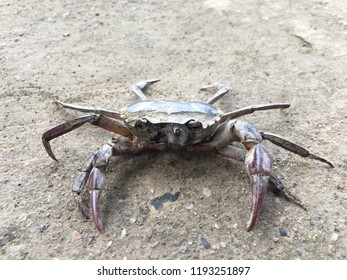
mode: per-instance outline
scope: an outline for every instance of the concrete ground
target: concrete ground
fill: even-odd
[[[347,85],[346,76],[347,54],[347,5],[345,1],[229,1],[225,0],[179,1],[30,1],[0,1],[0,113],[1,160],[0,235],[0,259],[346,259],[347,196],[346,192],[347,138]],[[289,189],[300,197],[307,207],[307,211],[271,193],[267,196],[261,218],[251,233],[245,231],[249,216],[251,197],[248,179],[242,164],[208,154],[192,154],[184,152],[153,152],[134,157],[120,157],[112,160],[102,198],[102,216],[106,232],[99,235],[92,221],[84,219],[76,206],[70,190],[75,174],[85,160],[114,135],[88,124],[52,142],[59,164],[50,159],[43,148],[40,135],[47,129],[84,114],[57,108],[55,100],[83,105],[93,105],[116,110],[138,100],[128,88],[137,81],[159,78],[160,82],[152,86],[148,94],[153,99],[208,100],[208,93],[197,91],[200,87],[218,82],[230,85],[234,90],[215,104],[224,111],[231,111],[248,105],[275,102],[289,102],[292,106],[288,110],[260,112],[243,117],[261,129],[284,136],[333,162],[334,169],[322,163],[301,158],[269,143],[265,143],[273,155],[275,171]],[[181,192],[176,201],[166,201],[158,211],[151,203],[155,197]]]

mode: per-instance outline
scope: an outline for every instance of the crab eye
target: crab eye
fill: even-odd
[[[203,124],[199,121],[195,120],[189,120],[187,123],[187,124],[189,128],[200,128],[202,125]]]
[[[149,121],[145,118],[141,118],[143,119],[137,119],[135,122],[135,127],[140,128],[144,128],[147,124],[148,126]]]

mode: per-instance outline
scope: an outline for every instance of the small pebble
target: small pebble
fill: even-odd
[[[330,244],[330,246],[329,244],[327,250],[329,254],[333,254],[337,251],[336,250],[334,246]]]
[[[72,234],[72,238],[75,240],[80,240],[82,238],[81,234],[77,231],[73,231]]]
[[[211,190],[205,187],[204,187],[202,191],[203,195],[207,198],[211,196],[212,193]]]
[[[120,238],[123,239],[125,238],[127,234],[127,230],[125,228],[123,229],[122,229]]]
[[[334,232],[335,233],[332,233],[331,237],[331,241],[335,242],[335,240],[336,242],[339,236],[338,233]]]
[[[194,204],[192,203],[188,203],[185,205],[185,209],[190,210],[194,207]]]
[[[147,229],[145,232],[145,236],[148,240],[149,239],[151,238],[153,234],[153,230],[151,229]]]
[[[107,245],[107,247],[110,247],[112,245],[112,241],[109,241]]]

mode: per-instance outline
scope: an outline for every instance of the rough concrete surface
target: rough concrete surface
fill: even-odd
[[[0,259],[346,259],[347,196],[346,192],[347,138],[347,80],[346,76],[347,54],[347,4],[344,0],[320,1],[229,1],[225,0],[183,1],[11,1],[1,0],[0,5],[0,111],[1,142]],[[111,162],[102,196],[102,216],[106,232],[99,235],[92,221],[81,217],[71,193],[71,185],[77,171],[86,159],[114,135],[88,124],[51,142],[59,164],[48,157],[41,142],[41,135],[47,129],[83,114],[57,107],[55,100],[83,105],[92,105],[117,110],[139,99],[128,88],[140,80],[161,78],[147,93],[153,99],[207,100],[210,94],[198,91],[200,87],[218,82],[230,85],[234,89],[215,104],[224,111],[231,111],[248,105],[275,102],[290,102],[290,109],[261,112],[243,117],[261,129],[284,136],[333,162],[335,169],[320,162],[299,157],[267,142],[266,146],[273,154],[274,170],[289,189],[300,197],[307,207],[307,211],[271,193],[267,196],[261,218],[252,232],[246,233],[251,201],[250,187],[243,165],[209,154],[192,154],[185,152],[150,152],[139,156],[114,158]],[[158,211],[151,203],[154,198],[179,192],[179,197],[175,201],[167,200]]]

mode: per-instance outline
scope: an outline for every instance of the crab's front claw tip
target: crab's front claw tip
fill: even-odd
[[[92,212],[94,222],[97,229],[100,233],[104,233],[104,229],[102,225],[100,213],[99,198],[101,190],[93,190],[90,192],[90,196]]]
[[[252,185],[253,189],[252,190],[252,205],[250,219],[248,223],[247,230],[247,232],[249,232],[253,229],[257,222],[260,216],[265,197],[269,180],[269,176],[267,175],[262,175],[256,174],[258,175],[251,175]]]

